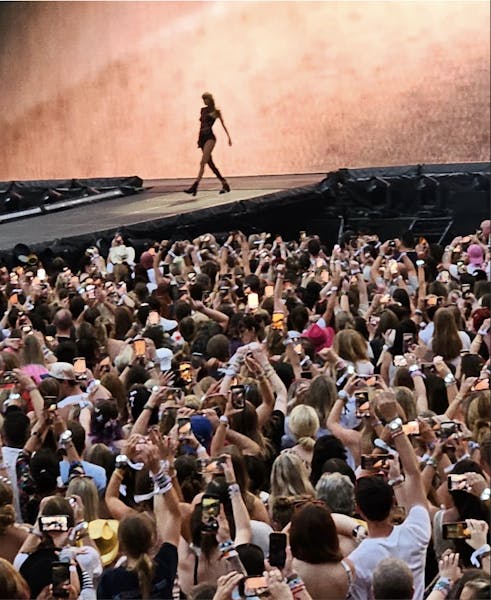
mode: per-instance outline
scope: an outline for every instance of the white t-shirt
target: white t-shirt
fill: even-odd
[[[19,502],[19,494],[17,484],[16,463],[18,457],[22,450],[21,448],[16,448],[5,446],[3,446],[2,450],[3,462],[7,465],[7,469],[12,486],[14,505],[16,516],[16,521],[22,524],[23,520]]]
[[[386,558],[398,558],[404,561],[413,573],[415,593],[412,600],[423,600],[425,585],[424,581],[425,573],[426,551],[431,537],[431,524],[428,512],[422,505],[416,505],[411,508],[405,520],[401,525],[395,526],[388,537],[378,538],[365,538],[361,543],[348,557],[354,564],[356,572],[355,580],[351,590],[353,600],[366,600],[373,599],[371,584],[373,572],[378,564]]]

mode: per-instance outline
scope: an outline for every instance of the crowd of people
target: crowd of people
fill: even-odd
[[[106,257],[94,246],[87,249],[76,267],[56,258],[44,265],[33,255],[14,265],[0,265],[0,599],[182,598],[224,600],[265,597],[275,600],[481,599],[490,597],[489,511],[490,507],[490,221],[484,221],[478,230],[441,247],[407,231],[388,241],[364,232],[348,231],[333,245],[308,231],[289,241],[266,233],[246,235],[236,230],[223,240],[208,232],[193,240],[161,240],[139,255],[117,234]]]

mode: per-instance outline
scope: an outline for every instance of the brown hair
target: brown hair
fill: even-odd
[[[472,439],[481,444],[486,433],[489,433],[491,428],[490,417],[490,398],[489,391],[483,391],[475,395],[470,402],[468,406],[466,419],[467,425],[472,432]]]
[[[27,600],[31,597],[29,587],[26,581],[12,565],[10,562],[0,557],[0,598],[8,600]]]
[[[366,341],[358,331],[351,329],[345,329],[340,331],[335,335],[334,344],[335,351],[341,358],[355,363],[362,360],[368,360],[368,354]]]
[[[442,307],[437,310],[434,317],[434,331],[432,341],[432,350],[435,355],[440,355],[446,360],[451,360],[457,358],[462,348],[462,341],[459,335],[453,312],[450,309]]]
[[[341,561],[342,557],[335,525],[328,507],[312,504],[307,504],[294,513],[291,521],[290,536],[290,544],[293,556],[299,560],[312,564],[317,564]]]
[[[0,535],[3,535],[9,527],[15,523],[15,510],[13,506],[13,494],[11,486],[0,480]]]
[[[118,529],[118,536],[120,545],[124,552],[132,558],[137,559],[133,570],[137,573],[141,597],[145,599],[150,597],[154,572],[154,564],[149,555],[154,539],[154,528],[153,524],[147,516],[143,514],[130,514],[123,518]]]
[[[320,427],[325,428],[327,418],[337,396],[336,385],[332,378],[324,375],[320,375],[313,380],[306,393],[303,404],[314,408],[319,418]]]

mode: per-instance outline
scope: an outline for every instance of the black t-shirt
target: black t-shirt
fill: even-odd
[[[130,571],[123,567],[118,567],[107,570],[102,575],[97,590],[97,599],[134,599],[141,598],[141,593],[139,589],[138,575],[135,571]],[[164,543],[154,558],[155,570],[151,598],[167,599],[171,599],[174,581],[177,573],[178,555],[176,546],[168,543]]]

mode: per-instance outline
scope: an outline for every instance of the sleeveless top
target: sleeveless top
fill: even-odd
[[[211,131],[213,125],[216,119],[210,112],[209,114],[207,107],[203,107],[201,110],[200,119],[200,133]]]

